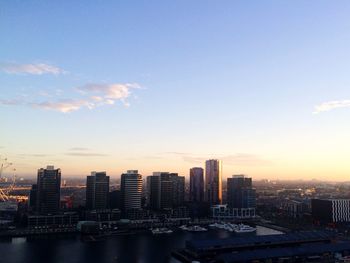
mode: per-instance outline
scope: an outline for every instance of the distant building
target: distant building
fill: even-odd
[[[154,172],[152,176],[147,177],[147,200],[148,207],[153,210],[164,209],[172,208],[182,206],[184,202],[185,190],[185,176],[180,176],[176,173],[162,172]]]
[[[299,218],[303,217],[304,213],[309,213],[310,211],[308,203],[307,204],[308,200],[295,200],[287,198],[281,202],[281,208],[284,213],[289,216],[295,218]]]
[[[231,178],[227,178],[227,202],[229,207],[232,208],[255,208],[256,206],[256,194],[255,190],[252,185],[252,178],[245,177],[244,175],[235,175]]]
[[[257,215],[256,214],[255,208],[232,208],[225,204],[226,205],[215,205],[211,207],[211,210],[212,214],[211,213],[212,218],[219,220],[223,220],[242,219],[248,219],[253,218]]]
[[[206,200],[210,205],[214,205],[221,204],[222,202],[222,162],[219,160],[210,159],[212,160],[207,160],[205,164],[205,192]]]
[[[89,221],[93,221],[103,223],[107,223],[109,226],[112,222],[116,223],[117,220],[120,220],[121,216],[121,211],[118,209],[102,209],[100,210],[94,210],[86,211],[85,216],[85,220]]]
[[[59,212],[60,204],[60,197],[61,175],[61,169],[54,169],[54,166],[47,166],[47,169],[42,168],[38,170],[37,183],[37,192],[36,211],[41,214],[53,214]]]
[[[204,200],[204,172],[203,168],[197,167],[195,167],[190,169],[190,201],[193,202],[203,202]]]
[[[127,173],[122,174],[121,177],[121,191],[122,207],[124,210],[131,209],[140,209],[141,207],[142,191],[142,178],[141,174],[139,174],[137,170],[128,170]]]
[[[106,172],[91,172],[91,176],[87,176],[86,185],[86,208],[89,209],[106,209],[108,206],[109,184],[110,178],[106,174]]]
[[[30,228],[39,227],[37,226],[44,227],[42,226],[49,228],[71,228],[75,229],[79,219],[79,215],[77,213],[73,212],[67,212],[67,213],[52,215],[32,215],[28,216],[28,227]]]
[[[321,223],[333,223],[350,222],[350,199],[312,199],[311,202],[312,215],[313,219],[318,221]]]

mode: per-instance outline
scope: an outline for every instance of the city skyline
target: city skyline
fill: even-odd
[[[102,5],[78,2],[56,3],[10,1],[1,5],[0,32],[4,36],[0,53],[0,110],[2,118],[0,136],[0,157],[6,157],[13,163],[19,177],[35,177],[38,168],[51,164],[62,169],[62,176],[83,178],[93,171],[106,171],[111,176],[120,176],[125,170],[136,169],[142,174],[150,175],[155,171],[172,171],[189,178],[189,167],[204,167],[205,160],[215,158],[223,161],[223,178],[244,173],[255,179],[316,179],[334,181],[348,181],[350,176],[348,137],[349,132],[350,94],[348,73],[350,50],[350,39],[348,35],[350,5],[347,1],[329,2],[284,2],[274,1],[247,3],[243,1],[199,2],[179,1],[175,3],[143,2],[138,4],[106,2]]]

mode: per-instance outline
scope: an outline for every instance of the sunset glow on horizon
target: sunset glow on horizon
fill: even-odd
[[[145,176],[157,171],[177,172],[187,178],[191,167],[204,167],[205,161],[212,158],[222,160],[224,178],[237,174],[246,174],[255,179],[350,181],[350,122],[350,79],[348,70],[350,66],[350,2],[310,1],[306,2],[256,1],[254,6],[243,1],[201,2],[178,1],[169,3],[142,1],[137,5],[125,2],[107,1],[104,5],[76,2],[59,3],[38,1],[23,2],[9,1],[1,5],[0,32],[3,37],[0,52],[0,110],[1,114],[0,135],[0,155],[12,161],[19,177],[35,177],[39,168],[53,165],[62,170],[62,177],[85,177],[92,171],[105,171],[113,178],[118,178],[126,170],[136,169]]]

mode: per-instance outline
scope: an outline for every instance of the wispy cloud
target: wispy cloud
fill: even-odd
[[[23,102],[19,100],[13,99],[0,99],[0,104],[5,105],[13,106],[23,104]]]
[[[23,158],[28,157],[36,157],[40,158],[45,157],[49,157],[53,155],[50,154],[17,154],[18,157],[25,157]]]
[[[333,100],[335,101],[331,101],[325,102],[315,106],[314,109],[313,114],[317,114],[323,112],[330,111],[337,108],[349,108],[350,106],[350,100]]]
[[[252,154],[242,153],[238,153],[230,155],[213,155],[211,156],[207,155],[207,156],[195,154],[188,153],[172,152],[168,152],[164,154],[166,154],[173,155],[179,157],[181,157],[185,162],[194,163],[192,164],[204,163],[206,159],[207,160],[213,158],[217,159],[222,160],[224,164],[228,165],[247,166],[263,166],[270,165],[271,161],[265,159],[258,155]]]
[[[94,108],[94,104],[86,100],[60,100],[62,101],[53,102],[49,101],[37,103],[31,103],[32,106],[36,108],[47,110],[53,110],[58,111],[64,113],[66,113],[78,110],[83,107],[86,107],[90,109]]]
[[[72,147],[74,148],[70,148],[67,153],[64,154],[70,156],[85,157],[99,157],[108,156],[107,154],[99,153],[91,151],[91,149],[83,147]]]
[[[253,166],[261,166],[270,165],[271,163],[271,161],[265,159],[260,156],[252,154],[240,153],[239,153],[232,155],[222,156],[221,159],[224,163],[231,165]]]
[[[97,153],[81,152],[69,152],[64,155],[72,156],[85,157],[98,157],[109,156],[106,154]]]
[[[141,88],[139,84],[133,83],[127,83],[123,84],[117,83],[112,84],[88,84],[84,86],[78,88],[78,90],[84,94],[91,94],[90,97],[95,103],[102,104],[109,104],[111,105],[115,103],[115,101],[120,100],[125,106],[129,106],[129,104],[126,100],[131,94],[131,89]]]
[[[90,149],[89,148],[81,147],[73,147],[68,150],[70,151],[89,151]]]
[[[112,84],[88,84],[74,89],[68,94],[71,98],[54,99],[55,96],[50,96],[46,93],[42,93],[41,97],[44,97],[45,101],[29,101],[25,97],[21,100],[7,99],[0,99],[0,104],[10,106],[21,105],[28,106],[39,109],[56,111],[64,113],[67,113],[79,110],[83,108],[87,108],[91,110],[97,107],[108,105],[114,105],[119,101],[126,107],[130,106],[128,100],[133,90],[141,87],[137,84],[133,84],[127,83],[123,84],[119,83],[114,83]]]
[[[67,72],[58,67],[51,65],[43,63],[22,64],[16,63],[0,63],[0,71],[2,71],[9,74],[26,74],[37,75],[50,74],[57,75],[66,73]]]

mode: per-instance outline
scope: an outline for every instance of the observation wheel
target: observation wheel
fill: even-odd
[[[13,163],[9,162],[6,158],[2,158],[0,155],[0,202],[5,202],[10,200],[10,192],[14,189],[16,181],[16,170],[13,166]]]

